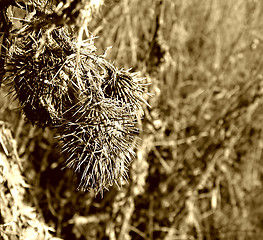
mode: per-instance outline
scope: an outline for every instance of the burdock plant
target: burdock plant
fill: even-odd
[[[19,5],[32,10],[27,13],[27,18],[22,21],[22,28],[13,31],[11,42],[5,65],[6,75],[6,81],[10,85],[10,90],[19,101],[27,119],[33,124],[43,127],[49,127],[55,129],[61,145],[61,151],[67,158],[66,166],[73,169],[77,174],[79,181],[78,189],[85,190],[93,189],[97,192],[123,180],[127,177],[127,168],[135,154],[134,149],[138,133],[137,122],[142,114],[142,104],[147,102],[143,99],[145,88],[136,74],[131,73],[122,69],[118,69],[103,56],[96,55],[92,37],[83,40],[83,26],[76,25],[76,23],[87,23],[80,6],[87,10],[92,1],[81,1],[61,1],[53,10],[49,1],[25,1]]]

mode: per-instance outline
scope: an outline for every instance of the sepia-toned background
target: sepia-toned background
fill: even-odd
[[[144,106],[145,115],[140,124],[140,139],[134,160],[129,168],[129,180],[120,187],[113,186],[101,196],[90,192],[76,191],[76,179],[70,170],[62,169],[65,161],[57,149],[57,142],[53,132],[47,128],[42,129],[27,123],[16,101],[9,95],[7,86],[2,86],[0,102],[0,235],[3,239],[65,239],[154,240],[190,240],[194,239],[215,240],[251,240],[263,238],[263,14],[263,1],[256,0],[105,0],[103,6],[94,14],[88,26],[89,31],[95,36],[94,41],[98,54],[106,54],[106,58],[116,66],[138,72],[148,85],[148,91],[152,94],[147,99],[151,107]]]

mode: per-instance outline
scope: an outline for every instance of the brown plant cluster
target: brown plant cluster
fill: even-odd
[[[35,126],[25,122],[15,102],[10,105],[7,98],[0,98],[0,116],[4,124],[0,129],[0,167],[1,193],[0,236],[5,239],[17,239],[15,233],[21,238],[30,236],[34,239],[71,239],[150,240],[154,239],[207,240],[248,240],[261,239],[263,235],[262,215],[263,209],[262,191],[263,185],[262,151],[263,87],[263,44],[262,17],[263,3],[259,0],[171,0],[106,0],[95,14],[87,10],[88,24],[73,28],[76,23],[83,22],[83,11],[77,12],[77,22],[73,19],[70,11],[64,9],[90,1],[53,1],[48,11],[42,5],[29,22],[12,20],[30,26],[30,31],[36,42],[26,38],[27,34],[17,37],[17,50],[10,48],[8,61],[11,65],[17,54],[16,67],[18,88],[13,85],[14,94],[31,83],[34,75],[22,70],[24,62],[50,70],[40,70],[38,90],[43,92],[42,100],[31,97],[48,117],[46,122],[35,113],[33,107],[23,111],[33,113]],[[76,191],[71,171],[60,169],[67,158],[68,166],[85,173],[86,178],[76,175],[80,186],[97,189],[107,180],[110,186],[118,172],[108,171],[116,166],[120,174],[134,153],[135,155],[129,173],[129,185],[125,181],[121,188],[113,186],[100,197],[91,192]],[[143,103],[144,119],[140,121],[142,130],[138,135],[135,121],[141,112],[139,105],[143,88],[134,75],[121,69],[135,68],[151,84],[147,87],[154,96],[147,99],[151,107]],[[42,12],[59,19],[59,23],[67,22],[52,29],[52,21],[47,20],[46,29]],[[19,59],[20,48],[25,52],[35,51],[27,61]],[[25,106],[29,106],[28,96],[21,94]],[[58,98],[47,97],[52,85],[52,90]],[[106,55],[114,64],[108,63],[103,53],[110,45]],[[53,59],[58,62],[59,68],[52,70]],[[9,91],[4,81],[1,93]],[[31,47],[25,48],[21,42],[29,42]],[[26,206],[31,210],[25,213],[20,209]],[[72,59],[80,64],[73,69]],[[34,17],[41,19],[41,23],[37,21],[32,25]],[[134,141],[136,134],[142,139],[138,142]],[[17,152],[16,159],[12,156],[11,151]],[[11,139],[16,144],[10,145],[7,139]],[[58,79],[62,79],[63,86],[58,84]],[[58,146],[57,139],[65,143]],[[90,38],[90,32],[98,38]],[[63,53],[66,58],[59,62]],[[130,150],[137,145],[135,153]],[[34,57],[37,53],[40,64]],[[81,33],[74,36],[71,31]],[[82,47],[83,39],[88,39]],[[125,149],[126,156],[120,154]],[[10,204],[17,206],[9,209]],[[37,48],[32,50],[35,43]]]
[[[17,98],[28,120],[33,124],[43,127],[48,127],[56,129],[61,146],[61,151],[67,155],[67,167],[72,168],[77,174],[79,181],[79,189],[86,190],[93,189],[97,192],[127,178],[127,169],[134,155],[135,139],[138,134],[137,122],[141,117],[141,104],[146,103],[143,97],[145,90],[141,80],[128,71],[118,69],[103,57],[95,54],[95,48],[92,39],[78,41],[74,29],[69,26],[59,27],[55,26],[46,29],[38,23],[42,20],[37,13],[33,15],[22,25],[22,29],[17,30],[12,42],[7,59],[6,68],[7,75],[6,80],[15,98]],[[41,8],[37,5],[36,9]]]

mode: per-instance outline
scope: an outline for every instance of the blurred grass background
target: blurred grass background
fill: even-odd
[[[9,162],[2,139],[2,152],[0,165],[2,173],[1,200],[14,205],[16,210],[0,209],[6,212],[0,223],[12,222],[16,216],[16,227],[7,225],[0,229],[3,239],[21,239],[16,237],[24,233],[25,239],[48,239],[52,236],[63,239],[108,239],[112,240],[141,239],[189,240],[194,239],[216,240],[227,239],[243,240],[263,238],[263,169],[262,160],[263,138],[262,126],[263,114],[263,14],[263,2],[259,0],[143,0],[105,0],[102,9],[90,22],[89,29],[97,37],[94,41],[99,53],[103,54],[108,47],[107,58],[119,67],[130,68],[141,73],[150,84],[149,90],[154,96],[148,99],[151,108],[145,107],[145,116],[141,124],[141,142],[138,147],[137,156],[131,166],[129,184],[124,184],[121,189],[113,187],[101,197],[90,193],[76,192],[72,174],[69,170],[61,170],[64,161],[56,150],[56,141],[50,129],[41,130],[26,123],[15,102],[11,105],[2,88],[0,104],[1,129],[1,139],[6,138],[8,129],[12,129],[13,133],[8,135],[14,145],[8,152],[17,152],[15,160],[22,165],[19,178],[15,182],[11,178],[19,173],[7,176]],[[23,206],[22,202],[26,202],[30,207],[31,214],[26,214],[21,210]],[[34,234],[24,232],[27,224],[32,226]],[[6,189],[16,189],[16,193]]]

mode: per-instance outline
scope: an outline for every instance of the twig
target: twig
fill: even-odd
[[[10,30],[12,25],[7,16],[7,9],[9,6],[14,4],[14,1],[2,0],[0,0],[0,7],[1,5],[0,14],[0,24],[1,26],[0,31],[0,35],[2,35],[2,43],[0,46],[0,87],[5,74],[5,60],[6,54],[8,47],[9,43],[8,39]]]

